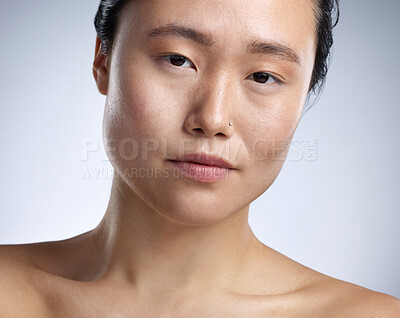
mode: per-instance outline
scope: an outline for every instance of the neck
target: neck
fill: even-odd
[[[157,288],[166,287],[177,290],[203,288],[219,288],[225,290],[234,290],[235,285],[253,259],[260,255],[261,245],[249,227],[248,220],[249,205],[224,220],[208,225],[196,226],[177,223],[163,216],[148,205],[120,178],[114,177],[109,204],[105,216],[94,232],[95,241],[99,255],[104,262],[104,277],[117,277],[139,289]]]

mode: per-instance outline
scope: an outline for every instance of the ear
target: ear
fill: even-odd
[[[99,92],[103,95],[107,95],[108,88],[109,74],[109,69],[108,60],[109,56],[102,53],[101,50],[101,41],[99,37],[96,37],[95,54],[93,65],[93,75],[97,85]]]

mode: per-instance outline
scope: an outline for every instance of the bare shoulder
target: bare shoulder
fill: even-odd
[[[358,296],[361,298],[359,302],[358,308],[360,315],[367,317],[381,317],[396,318],[400,318],[400,300],[392,296],[382,293],[372,291],[368,291],[366,294]]]
[[[298,279],[291,278],[296,284],[293,292],[290,297],[293,311],[298,313],[302,312],[304,317],[345,318],[400,318],[400,300],[390,295],[368,289],[358,285],[325,275],[290,259],[276,251],[272,252],[279,257],[280,264],[288,264],[280,268],[285,268],[287,272],[294,274]],[[281,282],[285,279],[281,277]]]
[[[24,245],[0,245],[0,318],[7,317],[7,318],[20,317],[29,317],[33,313],[37,314],[41,317],[46,317],[45,308],[45,302],[44,298],[36,287],[36,270],[34,264],[30,261],[29,248]]]
[[[0,245],[0,318],[31,317],[33,312],[37,317],[54,317],[54,313],[50,312],[54,306],[54,295],[55,287],[64,291],[65,284],[72,281],[90,281],[98,273],[92,270],[99,262],[94,253],[93,242],[89,239],[88,232],[77,236],[59,241],[52,241],[15,245]]]
[[[339,301],[336,305],[339,312],[343,312],[342,317],[351,317],[370,318],[374,317],[378,318],[400,318],[400,300],[390,295],[374,291],[358,286],[352,288],[347,292],[348,300]]]
[[[400,300],[390,295],[374,291],[354,284],[329,277],[321,274],[320,278],[316,280],[313,287],[310,288],[310,294],[314,296],[314,300],[320,301],[320,309],[324,317],[359,318],[400,318]]]

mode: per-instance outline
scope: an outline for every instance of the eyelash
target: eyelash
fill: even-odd
[[[192,61],[184,56],[177,54],[170,54],[168,55],[160,56],[159,59],[164,60],[165,60],[170,64],[173,66],[180,68],[182,66],[178,66],[174,65],[170,62],[168,62],[168,58],[169,59],[172,57],[178,57],[183,58],[187,61],[184,62],[188,61],[194,66]],[[272,78],[275,82],[275,84],[282,84],[282,81],[277,78],[269,73],[267,72],[256,72],[252,74],[248,77],[258,74],[262,76],[267,76],[269,77],[267,81],[265,82],[268,82],[269,78]],[[267,84],[270,85],[275,85],[273,84]],[[262,83],[260,84],[264,84],[266,83]],[[259,83],[258,81],[257,83]]]

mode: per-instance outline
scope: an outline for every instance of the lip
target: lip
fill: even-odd
[[[235,169],[232,164],[223,159],[218,157],[200,153],[201,154],[191,154],[180,157],[175,160],[168,160],[173,163],[176,168],[178,168],[183,175],[193,180],[201,182],[208,183],[215,182],[223,179],[227,177],[231,171]]]
[[[229,169],[234,169],[234,166],[224,159],[220,157],[215,156],[205,153],[196,153],[192,154],[187,154],[178,158],[172,161],[178,161],[195,163],[205,165]]]

